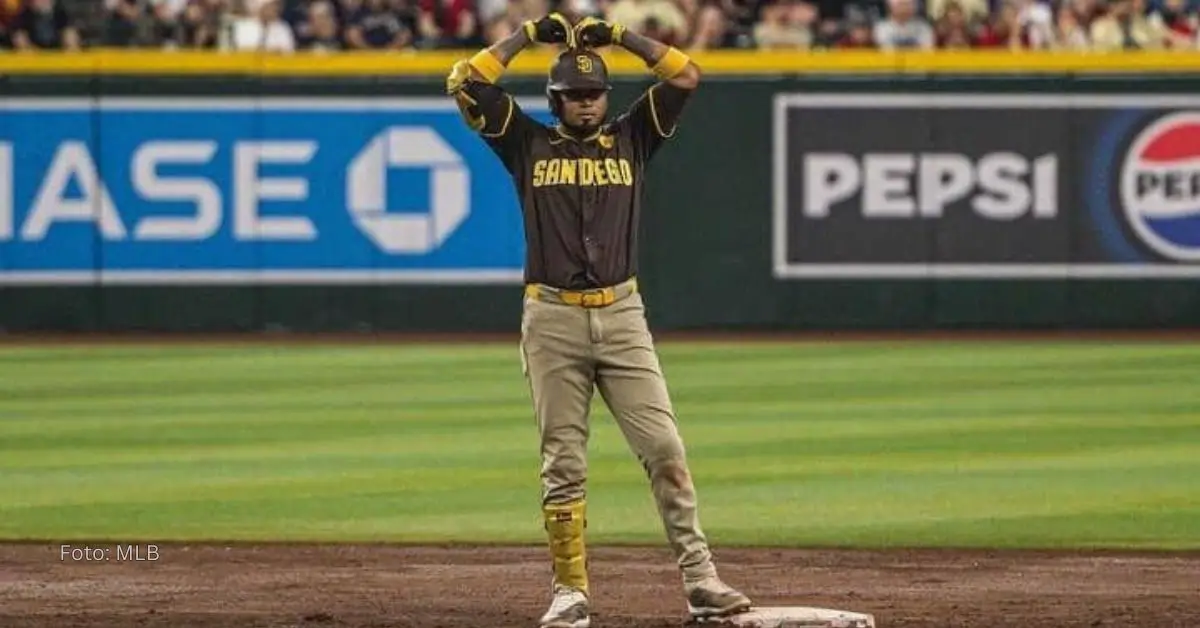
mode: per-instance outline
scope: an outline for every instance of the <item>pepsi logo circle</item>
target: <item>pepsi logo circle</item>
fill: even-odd
[[[1150,249],[1167,258],[1180,261],[1200,261],[1200,112],[1184,112],[1164,116],[1147,127],[1135,138],[1126,154],[1120,181],[1120,196],[1125,218],[1131,229]]]

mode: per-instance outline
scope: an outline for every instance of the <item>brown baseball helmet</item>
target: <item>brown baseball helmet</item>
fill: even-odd
[[[546,93],[551,111],[557,117],[561,117],[561,100],[557,93],[570,90],[611,90],[607,68],[602,58],[593,51],[587,49],[571,48],[560,53],[551,68]]]
[[[551,68],[547,88],[548,93],[576,89],[598,89],[607,90],[611,89],[606,64],[601,56],[589,49],[573,48],[560,53]]]

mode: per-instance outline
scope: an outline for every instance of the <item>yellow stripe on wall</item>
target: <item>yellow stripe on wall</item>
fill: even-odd
[[[692,57],[707,75],[825,74],[936,73],[975,74],[1132,73],[1196,73],[1200,78],[1200,51],[1104,53],[1066,52],[950,51],[891,53],[870,51],[788,52],[764,51],[691,52]],[[0,74],[212,75],[323,76],[445,76],[455,61],[469,57],[473,50],[385,53],[360,53],[271,55],[250,53],[95,50],[75,53],[13,53],[0,55]],[[553,50],[544,48],[523,53],[512,64],[505,75],[545,76],[554,57]],[[604,52],[611,74],[649,77],[649,71],[641,60],[620,49]]]

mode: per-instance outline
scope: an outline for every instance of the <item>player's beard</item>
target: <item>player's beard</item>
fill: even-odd
[[[580,120],[578,114],[575,116],[577,120],[573,123],[569,122],[565,119],[561,120],[564,127],[572,134],[582,139],[594,134],[604,123],[604,114],[598,111],[593,110],[590,117],[585,121]]]

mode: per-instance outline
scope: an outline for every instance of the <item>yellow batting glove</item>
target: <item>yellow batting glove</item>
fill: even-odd
[[[471,75],[471,69],[468,61],[464,59],[454,63],[451,71],[446,80],[446,93],[449,95],[454,95],[461,91],[464,86]]]

